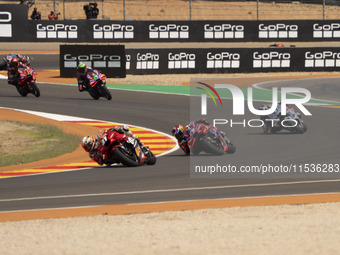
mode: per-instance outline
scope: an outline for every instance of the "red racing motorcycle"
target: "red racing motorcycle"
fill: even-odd
[[[120,163],[124,165],[133,167],[140,166],[145,164],[150,165],[154,165],[156,162],[156,158],[152,152],[150,151],[148,147],[140,145],[140,144],[136,136],[129,137],[116,131],[108,130],[100,137],[100,144],[98,150],[105,158],[105,164],[110,165],[116,163]]]
[[[19,68],[18,72],[20,76],[20,77],[19,81],[14,84],[15,85],[17,90],[21,96],[26,97],[28,93],[31,93],[37,97],[41,96],[40,95],[40,91],[36,84],[36,77],[37,73],[33,69],[28,66],[27,66],[23,68]]]

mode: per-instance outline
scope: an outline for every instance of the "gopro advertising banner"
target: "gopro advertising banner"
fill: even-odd
[[[290,48],[203,48],[199,49],[195,48],[171,49],[126,49],[126,68],[128,74],[160,74],[183,73],[234,73],[277,72],[312,71],[337,71],[340,67],[340,48],[336,47],[328,47],[298,48],[292,47]]]
[[[77,67],[79,63],[84,62],[87,66],[91,66],[92,68],[97,69],[106,74],[107,78],[113,78],[117,77],[122,78],[126,77],[126,68],[125,53],[125,49],[123,45],[60,45],[60,77],[75,77]]]
[[[24,41],[27,37],[28,33],[27,32],[27,6],[23,5],[0,5],[0,42],[7,42]]]

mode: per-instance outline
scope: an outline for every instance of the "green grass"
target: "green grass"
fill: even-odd
[[[0,167],[31,162],[39,160],[51,158],[65,154],[74,151],[79,144],[80,137],[72,134],[66,134],[60,129],[54,126],[10,121],[0,121],[0,130],[6,123],[11,125],[11,130],[4,135],[0,137]]]

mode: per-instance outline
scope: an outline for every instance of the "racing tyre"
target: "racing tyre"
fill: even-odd
[[[40,95],[40,91],[35,82],[30,84],[31,88],[31,91],[34,96],[39,97]]]
[[[97,92],[92,90],[93,91],[89,91],[89,93],[93,99],[98,100],[99,98],[99,96]]]
[[[153,165],[155,164],[157,159],[156,158],[154,154],[149,150],[149,156],[146,162],[147,165]]]
[[[28,93],[26,90],[26,89],[19,85],[15,85],[17,90],[22,97],[26,97]]]
[[[231,142],[230,144],[229,142],[228,147],[227,153],[230,154],[235,153],[236,149],[235,144],[234,146]]]
[[[113,153],[119,158],[121,163],[127,166],[133,167],[137,167],[138,165],[138,160],[136,156],[137,155],[131,154],[133,155],[128,154],[123,148],[119,147],[113,150]]]
[[[200,147],[207,153],[218,155],[220,155],[224,154],[223,148],[217,144],[209,137],[208,139],[202,139],[200,142]]]
[[[298,125],[295,127],[295,132],[299,134],[303,134],[305,131],[304,132],[304,127],[302,123],[302,127]]]
[[[110,92],[107,88],[106,86],[102,86],[101,89],[102,94],[107,100],[111,100],[112,98],[112,96]]]
[[[304,122],[303,125],[303,129],[305,133],[307,130],[307,126]]]

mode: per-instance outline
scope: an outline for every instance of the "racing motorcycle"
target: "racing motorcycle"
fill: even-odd
[[[215,127],[211,125],[207,125],[203,123],[194,126],[190,131],[190,137],[188,141],[188,146],[190,150],[193,154],[198,154],[201,152],[212,154],[221,155],[226,152],[230,154],[235,152],[236,148],[224,133],[220,131]]]
[[[31,93],[37,97],[41,96],[40,95],[40,91],[37,85],[36,84],[36,77],[37,73],[33,69],[28,66],[25,67],[19,70],[20,78],[14,85],[15,85],[17,90],[21,96],[26,97],[28,93]]]
[[[101,73],[97,70],[93,70],[87,74],[87,80],[88,78],[87,86],[87,90],[93,99],[97,100],[101,97],[103,97],[107,99],[107,100],[111,100],[112,96],[109,90],[107,89],[106,84],[106,75]]]
[[[116,131],[108,130],[106,134],[101,137],[100,142],[101,140],[98,150],[101,154],[105,156],[105,164],[110,165],[116,163],[120,163],[124,165],[134,167],[144,165],[154,165],[156,162],[156,157],[147,146],[140,145],[136,136],[129,137]]]
[[[270,121],[272,122],[267,122],[266,128],[262,127],[265,133],[266,133],[270,131],[271,133],[275,133],[282,130],[283,129],[300,134],[304,134],[307,130],[307,126],[302,119],[300,114],[296,112],[295,111],[293,107],[287,107],[286,114],[287,115],[280,115],[277,119]]]

